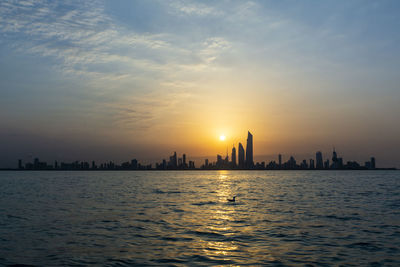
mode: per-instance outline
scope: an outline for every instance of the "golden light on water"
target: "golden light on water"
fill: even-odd
[[[218,179],[219,181],[216,192],[219,202],[223,205],[217,205],[214,209],[210,209],[210,222],[214,222],[212,224],[208,224],[207,232],[220,233],[221,235],[230,236],[234,234],[233,223],[236,211],[234,204],[227,203],[227,198],[229,198],[236,193],[232,191],[232,189],[229,172],[227,171],[219,171]],[[236,256],[239,247],[236,241],[218,241],[214,240],[210,241],[202,240],[203,252],[212,259],[218,259],[229,260],[229,257]]]

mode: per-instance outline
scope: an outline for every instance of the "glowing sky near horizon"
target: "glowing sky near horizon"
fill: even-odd
[[[74,1],[27,0],[19,1],[2,0],[0,4],[0,152],[0,167],[15,166],[17,158],[27,160],[37,156],[45,160],[128,160],[135,157],[141,160],[160,160],[175,151],[197,157],[225,154],[227,145],[245,143],[248,129],[254,134],[256,161],[281,153],[287,156],[293,154],[299,160],[312,156],[320,149],[327,157],[334,145],[345,161],[353,159],[363,162],[375,155],[378,166],[400,166],[400,47],[400,2],[395,0],[381,1],[194,1],[187,0],[159,1],[102,0]],[[221,134],[226,136],[224,143],[219,140]]]

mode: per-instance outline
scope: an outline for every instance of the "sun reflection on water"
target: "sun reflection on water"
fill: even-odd
[[[222,240],[220,241],[203,241],[203,250],[206,255],[212,258],[216,257],[220,258],[221,256],[226,259],[233,255],[234,252],[238,250],[238,246],[235,241],[229,239],[229,237],[235,234],[233,226],[235,211],[235,205],[227,202],[227,198],[231,198],[235,193],[233,190],[233,182],[230,178],[228,171],[220,171],[218,177],[218,183],[216,193],[218,200],[218,205],[214,208],[210,210],[211,214],[210,223],[208,227],[210,232],[219,234]]]

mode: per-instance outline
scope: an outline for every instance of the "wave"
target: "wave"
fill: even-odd
[[[211,201],[205,201],[207,202],[202,202],[192,203],[192,205],[200,206],[207,205],[213,205],[217,204],[217,202]]]
[[[201,231],[191,230],[193,231],[189,231],[185,232],[188,234],[192,234],[198,236],[204,237],[221,238],[225,238],[225,235],[214,232]]]
[[[179,194],[184,192],[178,191],[164,191],[159,189],[155,189],[151,192],[157,194]]]

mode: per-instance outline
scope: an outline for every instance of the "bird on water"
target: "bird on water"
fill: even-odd
[[[234,195],[232,199],[226,199],[230,202],[235,202],[236,195],[235,197]]]

